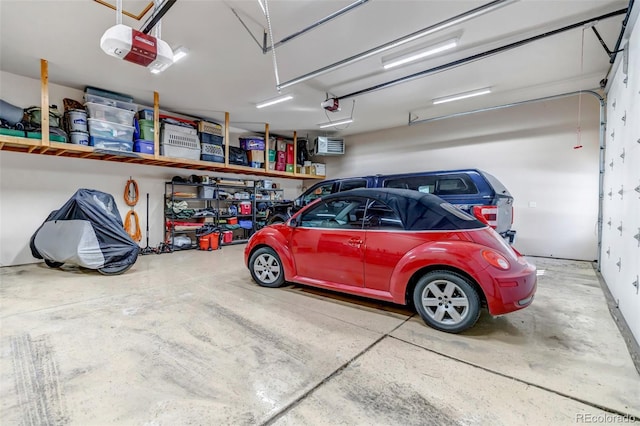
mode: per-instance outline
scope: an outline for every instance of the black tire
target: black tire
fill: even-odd
[[[254,281],[261,286],[265,287],[274,288],[280,287],[285,283],[284,276],[284,272],[280,258],[274,250],[268,247],[262,247],[254,252],[251,256],[249,262],[249,270]]]
[[[288,219],[281,216],[275,216],[269,220],[267,224],[267,225],[271,225],[276,224],[285,223]]]
[[[118,275],[123,273],[129,270],[133,265],[134,264],[127,264],[129,265],[119,266],[111,266],[100,268],[97,269],[100,274],[109,276],[110,275]]]
[[[59,268],[65,263],[61,262],[58,262],[46,259],[44,259],[45,264],[49,267],[52,268]]]
[[[420,278],[413,292],[413,300],[415,308],[426,324],[435,329],[451,333],[459,333],[472,327],[477,321],[480,315],[481,300],[479,294],[469,280],[462,276],[448,271],[432,271]]]

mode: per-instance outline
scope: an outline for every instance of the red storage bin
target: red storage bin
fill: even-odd
[[[293,164],[294,162],[294,148],[293,144],[287,144],[286,155],[286,163],[289,164]]]
[[[223,231],[223,243],[229,243],[233,242],[233,232],[231,231]]]

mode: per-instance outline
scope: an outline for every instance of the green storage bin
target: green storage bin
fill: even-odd
[[[10,136],[19,137],[25,137],[25,131],[12,129],[0,128],[0,135]]]
[[[271,162],[275,162],[276,160],[276,151],[274,150],[269,150],[268,153],[268,161]]]
[[[49,139],[50,141],[57,142],[66,143],[67,141],[65,137],[63,136],[52,134],[50,132]],[[38,139],[42,139],[42,134],[38,132],[27,132],[26,138]]]
[[[285,172],[289,172],[293,173],[294,171],[294,165],[292,164],[286,164]]]
[[[152,141],[154,140],[154,120],[149,120],[141,119],[139,121],[140,135],[140,139]]]

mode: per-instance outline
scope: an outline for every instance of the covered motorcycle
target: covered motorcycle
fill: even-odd
[[[30,245],[33,256],[44,260],[49,267],[59,267],[66,263],[73,264],[92,269],[96,269],[101,273],[107,275],[121,274],[126,271],[136,262],[139,251],[139,247],[124,230],[123,223],[114,199],[112,195],[92,189],[79,189],[61,208],[52,212],[31,238]]]

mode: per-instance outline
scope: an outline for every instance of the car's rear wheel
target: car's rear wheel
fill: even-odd
[[[280,287],[284,282],[284,273],[281,260],[275,251],[268,247],[262,247],[254,252],[250,258],[249,267],[252,277],[260,286],[273,288]]]
[[[130,269],[133,265],[134,264],[126,264],[128,265],[116,266],[110,266],[99,268],[97,269],[100,274],[105,275],[117,275],[122,274]]]
[[[44,259],[45,264],[49,267],[52,268],[59,268],[65,263],[61,262],[58,262],[46,259]]]
[[[417,283],[413,295],[413,299],[416,309],[426,324],[433,328],[450,333],[458,333],[468,329],[474,325],[479,318],[481,301],[477,291],[468,279],[460,275],[447,271],[433,271],[424,275]]]

